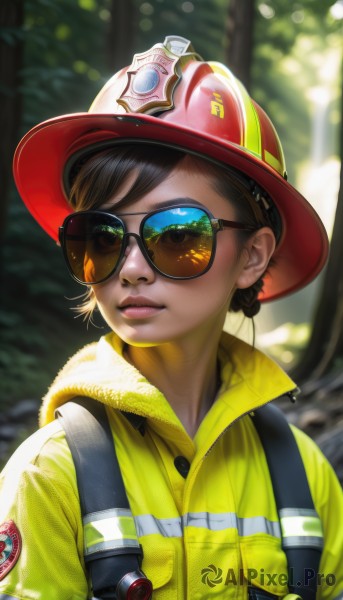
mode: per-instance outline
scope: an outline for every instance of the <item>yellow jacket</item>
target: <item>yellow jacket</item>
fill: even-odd
[[[280,530],[269,473],[260,441],[249,416],[254,409],[294,389],[294,383],[275,363],[258,351],[228,335],[223,335],[219,356],[222,367],[222,385],[219,396],[201,424],[194,438],[190,438],[163,395],[122,357],[121,341],[112,333],[95,344],[85,347],[71,359],[57,377],[44,400],[41,412],[41,429],[22,444],[2,472],[0,500],[0,523],[13,521],[22,536],[22,551],[5,576],[1,574],[1,565],[6,565],[6,555],[0,551],[0,599],[84,600],[91,596],[84,570],[83,550],[84,540],[74,468],[64,434],[54,416],[55,408],[75,396],[86,395],[106,404],[121,468],[139,539],[144,551],[143,570],[153,583],[155,600],[188,600],[226,598],[246,599],[247,593],[244,578],[255,576],[253,584],[281,597],[286,595],[285,575],[287,571],[285,555],[281,549]],[[321,577],[317,598],[332,600],[343,596],[343,498],[340,486],[331,468],[314,443],[301,432],[294,429],[305,465],[316,510],[322,521],[325,545],[320,568]],[[144,436],[127,421],[121,410],[132,412],[147,418]],[[191,464],[187,478],[181,475],[174,462],[177,457],[184,457]]]

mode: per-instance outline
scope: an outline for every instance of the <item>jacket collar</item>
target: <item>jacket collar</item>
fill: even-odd
[[[182,429],[180,422],[162,393],[145,379],[140,372],[127,362],[122,355],[123,343],[115,334],[111,333],[101,338],[98,343],[86,346],[70,359],[58,375],[43,401],[40,417],[40,424],[44,425],[54,419],[54,412],[57,407],[76,396],[83,395],[90,396],[103,403],[117,409],[138,415],[168,426],[170,432]],[[218,427],[227,427],[241,416],[274,399],[294,389],[294,383],[277,364],[258,350],[224,332],[219,350],[222,384],[218,397],[199,429],[195,437],[200,439],[212,429],[218,435]]]

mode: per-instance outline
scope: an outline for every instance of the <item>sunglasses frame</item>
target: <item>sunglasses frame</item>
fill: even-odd
[[[64,222],[59,228],[59,240],[68,269],[73,279],[82,285],[91,286],[100,284],[106,281],[115,274],[124,256],[130,236],[134,237],[137,241],[139,247],[145,259],[154,271],[169,279],[178,280],[185,280],[198,278],[206,273],[212,267],[216,252],[216,247],[217,233],[226,229],[230,229],[253,232],[257,229],[243,223],[214,217],[208,209],[204,207],[187,203],[168,206],[147,212],[134,212],[122,213],[118,216],[110,212],[99,210],[89,210],[73,212],[65,218]],[[146,222],[150,217],[158,213],[178,209],[181,208],[196,209],[201,211],[207,215],[211,226],[213,243],[210,259],[205,269],[199,273],[189,276],[179,276],[169,275],[160,270],[153,262],[145,245],[143,234],[143,229]],[[66,232],[69,221],[79,215],[93,215],[103,215],[120,223],[123,229],[123,235],[120,252],[115,266],[107,276],[96,282],[85,282],[78,278],[73,271],[68,257]],[[138,215],[144,215],[139,226],[139,233],[133,233],[128,231],[125,223],[121,217],[132,216]]]

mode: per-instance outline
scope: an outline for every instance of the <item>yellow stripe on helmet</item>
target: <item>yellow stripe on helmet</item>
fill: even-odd
[[[241,141],[241,146],[242,146],[251,153],[260,158],[262,158],[262,148],[261,129],[259,119],[256,110],[246,89],[226,66],[216,61],[209,61],[208,64],[224,84],[230,81],[230,88],[236,93],[236,98],[240,105],[244,123],[243,139]]]

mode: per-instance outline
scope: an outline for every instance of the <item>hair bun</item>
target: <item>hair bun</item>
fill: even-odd
[[[253,318],[260,310],[261,304],[259,300],[258,301],[258,296],[263,287],[263,277],[262,277],[256,281],[255,284],[245,289],[237,289],[233,296],[229,310],[229,311],[236,312],[242,311],[246,317]]]

